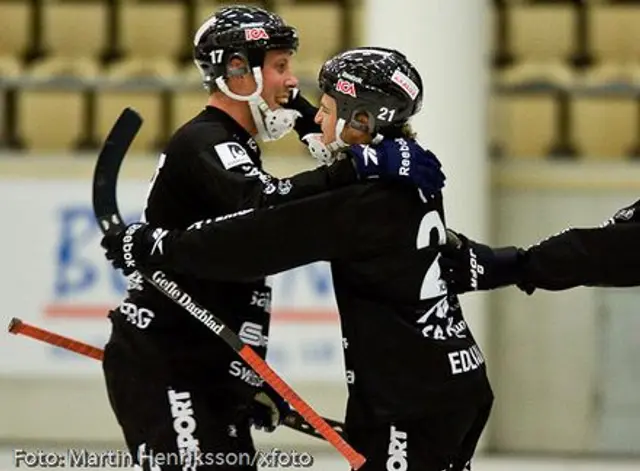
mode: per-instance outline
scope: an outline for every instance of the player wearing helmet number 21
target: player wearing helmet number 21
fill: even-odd
[[[413,143],[407,150],[381,143],[375,149],[379,159],[367,161],[361,152],[344,148],[344,157],[335,163],[279,180],[263,170],[258,140],[276,140],[295,128],[302,138],[320,131],[314,122],[315,108],[296,92],[298,81],[292,71],[293,54],[298,48],[298,32],[273,13],[254,7],[233,6],[221,9],[203,23],[194,35],[194,59],[208,94],[201,111],[175,132],[162,152],[144,204],[143,221],[168,230],[186,229],[197,221],[255,208],[271,207],[352,186],[374,176],[428,192],[437,191],[442,182],[427,175],[440,175],[436,158]],[[127,270],[128,282],[126,297],[109,315],[113,329],[105,349],[103,368],[110,404],[124,434],[128,449],[143,469],[193,469],[214,469],[255,470],[255,463],[211,462],[211,451],[220,456],[254,456],[254,447],[250,431],[252,425],[272,432],[288,411],[288,405],[221,341],[185,311],[147,284],[135,270]],[[237,332],[261,357],[266,354],[269,325],[271,293],[264,278],[207,280],[166,270],[182,288]],[[261,245],[259,238],[247,233],[232,252],[239,265],[246,260],[246,250]],[[152,456],[181,456],[181,463],[154,463]]]
[[[129,270],[137,268],[170,270],[177,275],[215,282],[238,282],[256,279],[319,260],[330,260],[335,295],[340,316],[348,391],[345,423],[348,442],[367,459],[363,471],[413,470],[432,471],[471,469],[471,459],[490,412],[494,397],[486,373],[484,358],[465,320],[456,294],[449,291],[440,271],[441,246],[446,242],[442,191],[426,191],[396,180],[376,178],[272,207],[258,208],[241,214],[203,220],[184,230],[172,230],[156,224],[134,223],[120,233],[106,236],[102,243],[115,267]],[[319,74],[319,84],[323,93],[315,120],[321,129],[321,136],[308,136],[313,152],[330,165],[340,164],[356,153],[361,173],[387,149],[408,156],[414,138],[408,121],[420,108],[423,90],[420,74],[404,55],[395,50],[371,47],[348,50],[326,61]]]

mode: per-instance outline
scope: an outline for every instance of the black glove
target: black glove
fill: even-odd
[[[254,397],[251,415],[251,420],[254,427],[259,430],[263,430],[270,433],[274,431],[278,425],[282,424],[284,419],[291,411],[289,404],[267,384],[264,384],[262,388]]]
[[[346,153],[353,159],[358,173],[361,178],[391,178],[409,182],[421,190],[426,197],[438,192],[443,188],[446,177],[442,171],[440,162],[431,151],[423,149],[415,140],[407,138],[385,138],[380,143],[373,145],[352,145]]]
[[[442,247],[440,263],[443,278],[447,283],[450,291],[460,294],[470,291],[483,290],[489,290],[509,285],[520,283],[520,265],[524,250],[515,247],[493,248],[473,241],[462,235],[447,228],[447,243]]]
[[[308,145],[304,139],[311,134],[321,133],[321,129],[319,125],[315,123],[315,117],[318,109],[316,107],[303,97],[298,88],[295,88],[291,90],[288,102],[282,106],[287,109],[291,109],[299,112],[302,115],[295,121],[294,128],[299,138],[306,145]]]
[[[104,236],[101,243],[106,253],[106,257],[116,269],[122,269],[124,274],[128,275],[141,268],[159,264],[164,253],[164,240],[169,231],[159,228],[152,227],[145,223],[138,222],[129,225],[121,231],[111,232]]]

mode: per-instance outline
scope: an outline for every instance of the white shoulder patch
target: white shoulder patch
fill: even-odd
[[[245,164],[253,164],[253,163],[246,150],[237,142],[226,142],[213,146],[224,167],[226,170]]]

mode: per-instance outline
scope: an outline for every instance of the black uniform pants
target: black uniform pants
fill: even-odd
[[[482,432],[488,420],[492,404],[492,400],[480,406],[462,406],[456,409],[431,414],[418,419],[403,420],[384,424],[362,424],[352,427],[347,423],[346,428],[348,442],[358,451],[366,457],[367,461],[360,471],[471,471],[471,461]]]
[[[241,404],[236,404],[230,397],[216,397],[211,388],[195,387],[194,383],[166,378],[158,379],[157,375],[144,375],[140,368],[133,364],[130,354],[112,338],[105,348],[103,367],[109,401],[123,432],[127,446],[135,464],[146,470],[223,470],[246,471],[256,470],[254,445],[250,433],[249,421]]]

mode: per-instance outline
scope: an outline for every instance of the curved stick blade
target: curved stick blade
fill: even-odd
[[[120,227],[124,225],[117,203],[117,190],[116,186],[117,178],[123,160],[130,146],[142,125],[142,118],[136,111],[130,108],[125,108],[113,126],[107,137],[99,154],[94,172],[93,187],[93,207],[99,225],[103,234],[115,227]]]

